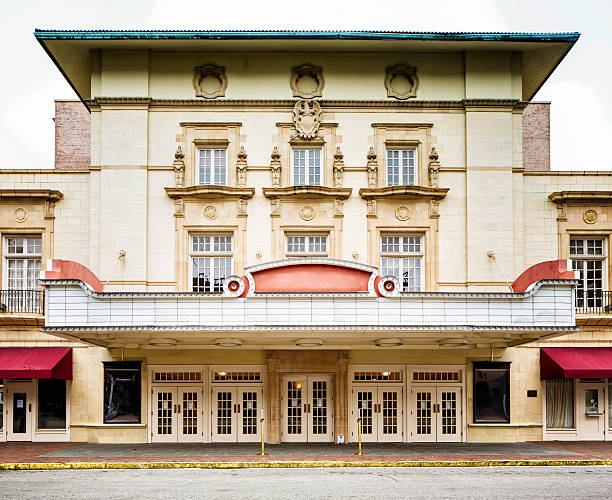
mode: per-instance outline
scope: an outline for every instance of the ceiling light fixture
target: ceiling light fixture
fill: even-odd
[[[242,341],[240,339],[232,338],[218,338],[213,341],[214,345],[221,347],[238,347],[242,345]]]
[[[317,347],[323,345],[323,340],[319,338],[300,338],[302,339],[297,339],[295,342],[296,346],[301,347]]]
[[[402,345],[402,340],[398,338],[381,338],[383,339],[379,339],[375,340],[375,345],[378,347],[396,347]]]

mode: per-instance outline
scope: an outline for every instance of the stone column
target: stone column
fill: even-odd
[[[335,380],[335,396],[334,400],[335,404],[335,415],[334,424],[335,436],[343,435],[345,438],[345,442],[348,441],[348,380],[347,376],[348,368],[348,352],[345,350],[339,350],[337,353],[337,368]]]
[[[275,350],[266,351],[267,381],[267,385],[266,389],[267,393],[267,412],[265,425],[267,430],[267,443],[279,443],[281,435],[281,426],[280,387],[280,380],[278,354]]]

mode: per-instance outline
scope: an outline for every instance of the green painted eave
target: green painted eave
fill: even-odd
[[[484,32],[404,32],[362,31],[285,31],[281,30],[265,31],[219,31],[197,30],[86,30],[48,30],[36,29],[34,35],[39,40],[219,40],[223,39],[230,40],[294,39],[325,40],[391,40],[420,41],[501,41],[546,42],[576,42],[581,34],[575,32],[563,33]]]
[[[471,52],[512,52],[522,54],[522,99],[531,100],[579,38],[580,33],[450,32],[394,32],[372,31],[251,31],[97,30],[93,31],[77,30],[49,30],[35,29],[35,37],[80,98],[84,100],[91,98],[91,68],[93,51],[108,50],[148,50],[160,52],[171,52],[232,53],[265,52],[273,53],[286,52],[312,54],[329,52],[346,53],[397,53],[400,60],[410,53]]]

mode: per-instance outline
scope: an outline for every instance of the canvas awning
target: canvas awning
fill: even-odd
[[[578,347],[574,348],[540,348],[540,362],[541,380],[565,378],[612,378],[612,347]]]
[[[10,348],[0,348],[0,378],[56,379],[72,380],[72,348],[54,347],[43,348],[33,347],[12,347]]]

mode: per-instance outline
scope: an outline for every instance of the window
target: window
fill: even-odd
[[[506,362],[474,362],[473,393],[473,397],[474,405],[473,410],[475,423],[510,423],[510,363]]]
[[[579,272],[579,283],[576,295],[577,307],[589,309],[592,308],[601,308],[604,304],[604,297],[603,289],[606,252],[604,239],[600,237],[598,238],[588,238],[572,237],[570,240],[570,256],[574,270]]]
[[[574,379],[560,379],[556,380],[546,380],[546,427],[549,429],[561,429],[574,428]]]
[[[198,149],[198,183],[201,185],[226,185],[227,181],[227,149]]]
[[[409,292],[417,292],[423,289],[424,276],[422,271],[423,267],[424,250],[422,240],[422,236],[416,235],[407,235],[405,236],[382,236],[381,241],[381,272],[383,276],[392,275],[399,279],[402,287],[402,291]]]
[[[4,394],[3,379],[0,379],[0,430],[4,428],[3,426],[4,406]]]
[[[416,150],[412,149],[406,150],[387,150],[387,186],[406,185],[412,185],[416,184],[416,170],[415,166],[416,162]]]
[[[323,235],[309,235],[299,236],[287,236],[286,256],[328,256],[327,241],[327,236]]]
[[[141,361],[135,362],[104,362],[104,423],[140,423],[141,405]]]
[[[9,236],[5,238],[4,252],[6,275],[7,275],[5,284],[7,289],[16,290],[32,290],[39,289],[38,280],[40,276],[42,251],[42,238],[39,236]]]
[[[232,258],[232,235],[192,235],[191,240],[192,284],[192,291],[197,292],[222,292],[224,280],[232,274],[233,265]]]
[[[321,149],[295,149],[293,152],[293,163],[292,174],[293,180],[292,185],[321,185]]]
[[[39,429],[66,429],[66,381],[54,379],[39,379],[38,384],[38,418],[37,423]]]

